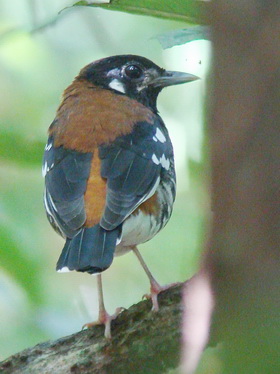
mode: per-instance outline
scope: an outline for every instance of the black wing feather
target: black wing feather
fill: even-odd
[[[45,150],[43,164],[43,169],[45,172],[45,183],[46,187],[45,198],[45,204],[49,220],[53,227],[63,235],[71,238],[77,234],[84,223],[86,219],[84,204],[84,194],[86,190],[87,181],[90,171],[92,157],[92,153],[82,153],[66,149],[63,147],[54,147],[52,137],[50,137]]]
[[[158,161],[164,154],[166,158],[174,157],[171,143],[169,139],[167,131],[159,116],[154,125],[144,122],[137,123],[132,133],[118,138],[110,145],[104,145],[99,147],[99,156],[102,160],[101,175],[107,179],[106,207],[100,225],[107,230],[111,230],[116,227],[144,201],[154,192],[159,182],[163,164],[154,162],[153,157],[154,155]],[[165,141],[160,141],[155,138],[157,127],[165,137]]]
[[[106,204],[100,223],[92,227],[83,227],[86,220],[84,197],[93,157],[93,153],[82,153],[54,146],[52,137],[50,137],[45,150],[43,165],[46,188],[44,200],[48,218],[52,225],[62,236],[66,237],[66,242],[56,268],[62,271],[70,270],[85,271],[92,273],[100,272],[111,266],[117,241],[121,234],[122,222],[144,201],[154,193],[167,166],[162,161],[173,157],[173,152],[166,128],[158,115],[153,125],[145,122],[137,123],[131,134],[119,137],[112,143],[99,146],[99,156],[101,160],[101,176],[107,179]]]
[[[154,123],[140,122],[135,125],[132,133],[117,138],[113,143],[99,146],[99,156],[101,160],[101,176],[107,179],[106,204],[100,225],[104,230],[112,230],[119,226],[141,203],[154,193],[159,183],[163,167],[160,160],[163,155],[168,159],[173,157],[172,146],[166,129],[160,117],[157,116]],[[86,219],[84,205],[84,195],[93,155],[89,153],[82,153],[59,147],[49,146],[54,143],[51,136],[46,147],[44,159],[46,191],[45,203],[50,222],[57,229],[65,236],[71,238],[79,232]],[[155,135],[158,128],[164,137],[164,141],[156,139]],[[158,162],[153,161],[154,156]]]

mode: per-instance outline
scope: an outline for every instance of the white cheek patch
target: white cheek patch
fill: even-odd
[[[109,84],[109,87],[117,91],[125,94],[125,88],[123,84],[117,79],[113,79]]]

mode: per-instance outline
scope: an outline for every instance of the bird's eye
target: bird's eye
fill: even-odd
[[[130,79],[139,79],[143,74],[143,70],[137,65],[127,65],[124,70],[124,74]]]

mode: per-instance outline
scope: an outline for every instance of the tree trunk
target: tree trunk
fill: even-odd
[[[208,317],[204,319],[204,324],[211,313],[214,298],[215,306],[212,327],[212,340],[223,341],[222,373],[255,374],[280,373],[280,258],[279,254],[280,240],[280,5],[279,1],[250,0],[246,2],[241,0],[227,1],[217,0],[212,3],[212,12],[209,16],[212,25],[213,37],[213,83],[210,99],[211,112],[209,124],[211,142],[213,221],[212,230],[203,265],[203,276],[197,284],[213,300],[207,305]],[[190,366],[191,354],[190,341],[194,341],[186,330],[184,365],[186,373],[193,373],[196,357]],[[192,314],[186,314],[185,326],[188,326],[188,321],[197,315],[197,310]],[[201,339],[200,350],[204,343]]]

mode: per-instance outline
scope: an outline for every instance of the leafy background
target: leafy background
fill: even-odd
[[[171,221],[161,233],[151,241],[141,246],[142,254],[159,282],[164,283],[184,280],[191,276],[197,268],[202,245],[205,239],[205,224],[209,207],[207,188],[207,166],[203,159],[207,151],[205,146],[207,140],[203,130],[203,107],[205,91],[205,80],[210,58],[209,42],[201,40],[163,50],[156,36],[189,26],[185,21],[196,22],[197,9],[193,7],[194,1],[173,1],[174,9],[181,10],[178,16],[168,8],[162,19],[120,12],[111,12],[105,9],[76,6],[57,13],[73,3],[66,0],[15,0],[11,2],[7,0],[0,3],[0,100],[1,104],[0,135],[0,360],[17,351],[47,339],[53,339],[78,331],[84,323],[97,318],[96,280],[85,273],[56,274],[55,265],[64,241],[50,227],[45,216],[42,203],[43,181],[41,177],[41,162],[47,130],[54,116],[63,90],[83,66],[96,59],[110,55],[129,53],[142,55],[168,69],[187,71],[202,77],[200,81],[186,85],[169,88],[160,95],[158,107],[168,127],[174,144],[178,179],[178,194]],[[104,275],[105,302],[109,311],[113,312],[117,306],[127,307],[139,301],[148,288],[148,281],[132,253],[115,260],[113,266]],[[121,10],[116,6],[127,6],[131,1],[113,1],[114,10]],[[159,1],[137,2],[162,6],[167,3]],[[151,7],[143,13],[153,14]],[[182,4],[190,6],[182,11]]]

